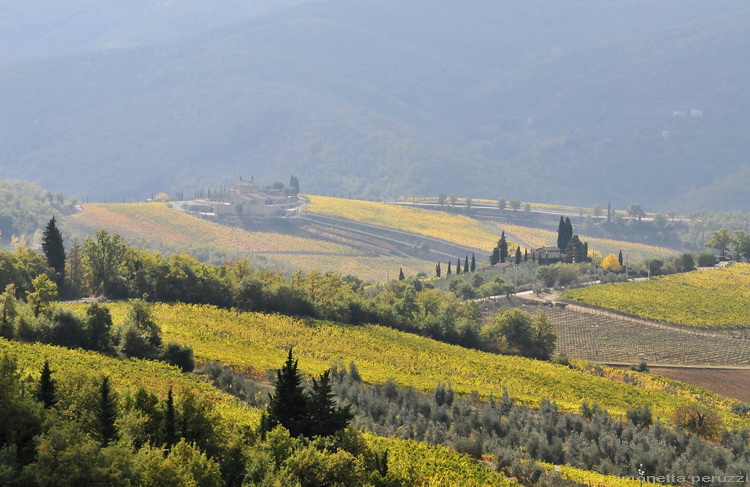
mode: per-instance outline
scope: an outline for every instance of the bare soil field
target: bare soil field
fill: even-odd
[[[704,388],[725,396],[743,401],[750,402],[750,369],[692,368],[686,368],[649,366],[651,373],[661,375],[690,384]]]

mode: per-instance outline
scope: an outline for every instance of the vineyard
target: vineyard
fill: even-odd
[[[440,239],[466,247],[489,252],[497,243],[500,234],[491,231],[478,222],[465,216],[450,213],[411,208],[407,206],[320,196],[307,196],[310,202],[305,208],[307,212],[367,223],[414,233]]]
[[[367,249],[341,238],[330,238],[310,232],[310,237],[271,232],[250,232],[239,228],[217,224],[170,208],[166,203],[130,203],[126,204],[86,204],[82,213],[66,218],[64,226],[78,236],[89,235],[102,228],[125,237],[129,242],[161,250],[165,248],[175,251],[189,251],[195,248],[211,248],[235,258],[245,256],[257,258],[256,262],[271,268],[333,271],[344,275],[353,274],[367,280],[383,281],[397,276],[401,267],[407,275],[433,271],[434,263],[411,257],[382,257]]]
[[[422,486],[444,485],[449,486],[461,485],[468,487],[499,486],[514,486],[518,483],[494,473],[465,455],[458,454],[447,447],[431,445],[421,442],[410,440],[395,440],[378,437],[368,434],[367,439],[379,450],[388,449],[392,459],[388,468],[406,481],[405,485]],[[415,469],[415,465],[419,465],[420,469]]]
[[[283,361],[287,348],[293,345],[307,374],[319,374],[333,364],[355,362],[364,380],[371,383],[382,383],[392,377],[399,385],[412,386],[424,391],[431,391],[438,382],[449,383],[461,395],[476,390],[481,396],[500,395],[503,388],[522,403],[536,405],[544,396],[554,400],[564,409],[576,412],[583,400],[597,403],[616,414],[622,414],[634,405],[647,404],[658,414],[668,415],[675,407],[690,403],[699,395],[730,424],[750,424],[750,420],[744,419],[729,413],[730,401],[707,391],[695,392],[695,388],[674,386],[646,388],[547,363],[516,357],[499,356],[453,346],[378,326],[349,326],[311,320],[301,320],[284,316],[253,313],[238,313],[206,306],[174,305],[159,304],[154,307],[155,318],[164,331],[165,339],[192,345],[198,361],[216,360],[258,377],[265,377]],[[111,307],[116,321],[122,320],[125,308],[124,304],[115,304]]]
[[[129,203],[125,204],[88,204],[84,206],[84,211],[70,218],[72,224],[91,233],[101,228],[121,234],[125,238],[135,238],[146,241],[169,242],[185,247],[194,246],[213,246],[227,251],[263,253],[281,250],[293,252],[306,252],[319,254],[352,255],[356,252],[350,247],[320,240],[270,232],[249,232],[242,229],[218,224],[172,209],[165,203]]]
[[[22,377],[29,381],[37,381],[44,360],[49,360],[57,381],[62,382],[82,376],[94,378],[104,375],[109,377],[114,388],[119,393],[132,393],[141,387],[163,398],[170,386],[179,392],[188,389],[212,401],[218,414],[226,424],[256,426],[260,419],[260,410],[245,407],[232,397],[218,391],[195,375],[181,373],[176,369],[161,362],[132,359],[125,360],[104,356],[96,353],[38,344],[28,344],[0,339],[0,355],[8,353],[17,359]],[[444,447],[404,440],[381,438],[366,433],[362,438],[376,451],[389,450],[389,465],[399,478],[411,485],[422,485],[453,486],[459,481],[466,486],[512,486],[516,483],[490,471],[467,456]]]
[[[217,410],[228,422],[256,426],[260,418],[259,410],[247,409],[231,396],[218,391],[194,374],[182,374],[176,367],[169,366],[162,362],[134,359],[122,360],[83,350],[72,350],[65,348],[35,343],[31,344],[7,340],[0,338],[0,355],[7,353],[16,356],[22,376],[36,381],[45,360],[49,360],[50,364],[58,379],[63,379],[81,375],[96,377],[108,375],[116,391],[134,393],[140,386],[160,397],[165,397],[170,386],[177,391],[189,389],[209,399],[215,405]]]
[[[568,466],[561,466],[559,472],[562,477],[587,487],[642,487],[642,481],[627,478],[622,478],[610,475],[605,475]],[[548,472],[554,470],[554,466],[542,463],[542,464]],[[634,472],[635,477],[638,472]]]
[[[605,311],[569,306],[563,309],[558,307],[544,308],[544,312],[554,324],[558,336],[556,353],[572,357],[601,362],[631,364],[637,362],[642,354],[649,364],[687,365],[694,366],[750,366],[750,340],[738,338],[722,334],[697,334],[691,331],[616,315]],[[540,306],[523,306],[518,300],[510,301],[501,298],[497,302],[510,308],[520,306],[528,312],[535,312]]]
[[[674,255],[675,251],[670,249],[637,243],[590,237],[582,235],[581,240],[588,243],[590,251],[597,251],[603,256],[610,254],[618,254],[621,250],[623,255],[627,255],[630,260],[637,261],[655,257],[668,257]],[[509,235],[526,245],[537,248],[539,247],[556,245],[557,239],[557,233],[553,231],[504,223],[492,222],[491,225],[499,230],[504,230]]]
[[[724,328],[729,329],[750,327],[750,264],[737,264],[730,267],[672,275],[639,282],[628,282],[583,288],[566,292],[565,297],[582,303],[616,310],[620,312],[655,320],[661,320],[682,325],[705,328]]]
[[[398,277],[399,269],[403,269],[406,276],[411,277],[421,273],[434,274],[435,263],[415,258],[403,257],[340,256],[321,255],[290,255],[289,265],[307,271],[315,269],[335,272],[342,275],[354,275],[365,280],[384,282]]]

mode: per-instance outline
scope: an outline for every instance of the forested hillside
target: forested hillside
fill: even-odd
[[[382,197],[443,192],[585,204],[612,202],[621,207],[635,201],[659,210],[711,207],[717,209],[750,209],[744,186],[750,99],[745,88],[749,68],[743,57],[750,12],[743,2],[596,2],[476,2],[458,7],[450,2],[346,2],[335,0],[291,6],[269,2],[267,7],[284,7],[253,17],[262,7],[238,11],[229,24],[221,3],[205,12],[211,30],[197,34],[194,21],[179,30],[174,22],[158,35],[154,33],[155,18],[191,18],[205,13],[191,2],[172,17],[160,5],[121,17],[122,26],[103,27],[86,42],[67,38],[68,50],[36,52],[30,45],[22,59],[7,57],[0,71],[6,81],[1,92],[0,143],[9,148],[0,158],[6,177],[31,179],[86,200],[135,200],[159,191],[191,191],[209,181],[231,181],[243,174],[271,180],[281,172],[299,174],[303,191]],[[12,4],[11,12],[46,25],[44,14],[30,5]],[[139,42],[116,34],[141,20],[144,36]],[[82,5],[80,18],[99,19]],[[56,40],[51,33],[39,42]]]

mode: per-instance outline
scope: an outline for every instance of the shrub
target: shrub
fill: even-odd
[[[174,342],[170,342],[164,346],[164,349],[162,355],[162,359],[168,363],[176,366],[180,368],[182,372],[192,372],[195,366],[193,349],[188,346],[184,346]]]
[[[627,411],[626,415],[628,420],[632,423],[641,428],[645,429],[651,426],[653,420],[652,413],[648,405],[643,405],[643,406]]]
[[[709,251],[704,251],[699,253],[697,257],[697,265],[701,267],[713,267],[716,263],[716,258],[714,254]]]
[[[724,429],[723,423],[717,412],[695,405],[690,405],[686,406],[681,406],[676,409],[673,414],[673,422],[678,426],[688,433],[696,434],[705,438],[718,438]]]
[[[639,363],[631,365],[630,368],[631,371],[642,372],[649,372],[649,368],[646,361],[642,359]]]

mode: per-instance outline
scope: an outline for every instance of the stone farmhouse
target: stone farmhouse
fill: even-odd
[[[261,189],[253,180],[242,180],[230,185],[229,190],[226,194],[215,200],[196,200],[185,206],[187,211],[201,213],[207,216],[226,217],[249,217],[253,218],[262,217],[281,217],[294,215],[298,206],[300,206],[300,201],[296,195],[285,194],[282,190],[274,188]]]

